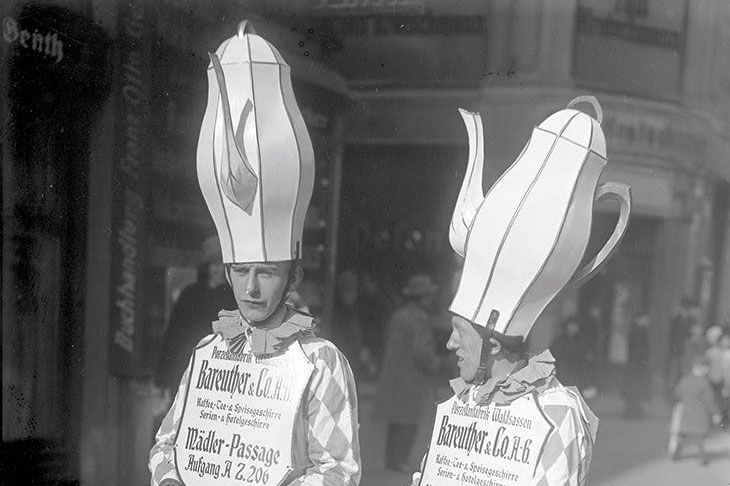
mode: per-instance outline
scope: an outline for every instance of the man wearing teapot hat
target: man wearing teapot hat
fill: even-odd
[[[157,434],[149,463],[153,485],[232,485],[246,482],[260,485],[326,485],[357,486],[361,475],[356,392],[352,372],[346,359],[332,343],[313,335],[314,319],[286,305],[287,294],[296,290],[304,274],[297,262],[301,254],[303,223],[312,192],[314,177],[314,156],[311,142],[292,91],[289,67],[275,48],[251,31],[249,24],[240,24],[238,35],[225,41],[211,57],[208,104],[201,126],[196,164],[200,186],[220,237],[223,263],[238,305],[235,311],[221,311],[213,327],[214,333],[201,340],[195,348],[172,405]]]
[[[590,464],[598,422],[576,388],[563,386],[555,377],[555,361],[548,350],[533,356],[525,351],[529,332],[545,306],[573,278],[578,284],[588,279],[607,259],[625,231],[630,205],[629,187],[613,184],[595,190],[605,159],[605,142],[598,122],[579,110],[567,109],[554,114],[536,128],[519,158],[485,196],[481,188],[483,155],[481,118],[478,114],[461,111],[469,133],[470,149],[469,163],[450,226],[450,241],[455,251],[464,258],[463,270],[452,305],[452,331],[446,347],[456,355],[460,376],[450,382],[456,395],[439,405],[422,474],[414,473],[414,483],[444,486],[462,484],[508,484],[516,486],[584,486]],[[610,192],[621,201],[622,209],[617,228],[603,250],[584,268],[578,269],[590,232],[590,204],[594,196]],[[600,108],[595,101],[594,107],[600,121]]]

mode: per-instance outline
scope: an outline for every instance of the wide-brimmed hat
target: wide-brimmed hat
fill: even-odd
[[[431,276],[420,274],[410,277],[407,284],[403,289],[402,293],[407,296],[419,296],[429,294],[435,292],[439,287],[432,281]]]

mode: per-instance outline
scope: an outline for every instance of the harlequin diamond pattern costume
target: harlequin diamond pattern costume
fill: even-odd
[[[489,380],[480,386],[470,386],[460,379],[452,380],[451,385],[454,390],[464,402],[486,406],[492,404],[507,405],[528,394],[536,393],[543,412],[554,426],[548,437],[531,483],[536,486],[572,485],[584,485],[591,460],[598,421],[575,388],[562,386],[555,377],[554,359],[548,350],[527,360],[524,367],[503,381],[495,383]]]
[[[310,361],[314,364],[315,370],[311,377],[299,419],[295,425],[293,442],[294,468],[290,482],[284,483],[296,486],[357,485],[360,477],[360,456],[358,434],[356,392],[352,372],[344,356],[328,341],[315,337],[311,332],[313,319],[293,313],[281,334],[273,333],[257,336],[256,343],[266,342],[267,346],[253,353],[267,354],[295,340],[299,342]],[[157,442],[150,454],[150,468],[153,474],[152,485],[161,484],[165,478],[177,478],[172,451],[178,428],[189,376],[189,369],[183,376],[174,402],[163,422],[156,437]],[[240,341],[242,336],[237,328],[242,325],[237,316],[223,312],[215,330]],[[251,337],[254,330],[245,327],[243,336]]]
[[[281,324],[265,330],[245,321],[239,311],[222,311],[213,327],[214,334],[203,339],[194,351],[174,401],[157,434],[149,459],[153,485],[182,485],[184,475],[190,478],[185,486],[204,484],[241,484],[240,480],[224,470],[226,461],[235,458],[231,452],[239,442],[231,438],[231,429],[239,432],[243,442],[280,441],[281,461],[287,463],[280,480],[262,469],[256,471],[256,484],[275,484],[303,486],[357,486],[361,475],[356,391],[353,375],[347,360],[333,344],[314,335],[314,318],[287,307]],[[208,105],[203,119],[198,146],[197,167],[200,186],[220,237],[223,259],[226,264],[295,262],[301,255],[303,223],[313,189],[314,157],[311,142],[292,90],[289,67],[271,44],[249,31],[249,24],[241,23],[238,35],[225,41],[210,58]],[[239,413],[236,424],[218,424],[214,418],[202,423],[193,415],[207,399],[205,386],[218,393],[227,380],[214,380],[204,386],[204,372],[212,367],[216,358],[223,376],[239,378],[239,367],[272,365],[273,372],[291,367],[301,391],[295,400],[282,399],[280,403],[291,426],[278,435],[240,426],[240,422],[261,422]],[[223,397],[229,409],[248,407],[258,398],[254,388],[233,386],[230,395]],[[197,446],[198,427],[210,436],[216,446]],[[289,391],[288,384],[264,393],[264,400]],[[295,356],[308,372],[300,375],[287,356]],[[207,462],[196,463],[197,453],[189,451],[204,450]],[[199,404],[190,399],[192,393],[201,394]],[[281,373],[281,382],[286,383],[286,373]],[[277,426],[277,418],[266,425]],[[265,405],[256,410],[269,412]],[[205,359],[195,360],[199,352]]]

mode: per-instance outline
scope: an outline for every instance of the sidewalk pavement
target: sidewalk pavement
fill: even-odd
[[[626,420],[621,417],[622,400],[611,396],[598,398],[591,406],[600,420],[598,435],[587,486],[630,486],[663,485],[730,486],[730,431],[717,432],[707,442],[706,447],[711,458],[710,465],[701,466],[695,449],[690,446],[685,447],[684,457],[676,462],[670,461],[667,455],[668,429],[670,408],[659,398],[646,406],[647,416],[641,420]],[[360,400],[360,437],[363,466],[362,486],[404,486],[410,484],[410,475],[387,471],[384,466],[385,434],[385,424],[372,419],[372,408],[376,388],[371,382],[358,385]],[[411,456],[411,461],[415,470],[425,450],[432,423],[431,417],[427,415],[421,419],[421,425]]]

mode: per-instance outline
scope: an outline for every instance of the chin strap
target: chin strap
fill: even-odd
[[[475,377],[475,383],[482,384],[486,382],[489,377],[489,373],[495,360],[495,356],[491,352],[493,347],[489,340],[492,338],[496,339],[501,345],[507,349],[513,349],[524,345],[524,338],[519,336],[505,335],[499,332],[493,331],[499,316],[499,312],[493,309],[488,320],[487,326],[480,326],[472,323],[472,325],[479,334],[482,339],[482,345],[479,365]]]
[[[491,331],[484,327],[476,325],[472,325],[479,334],[482,340],[480,359],[479,365],[473,382],[478,385],[484,384],[489,377],[489,371],[493,363],[493,358],[491,352],[492,344],[488,341],[491,336]]]
[[[486,326],[480,326],[472,323],[472,325],[479,334],[482,339],[482,344],[480,358],[480,362],[475,377],[475,382],[478,384],[483,384],[489,377],[489,371],[491,368],[494,360],[491,352],[492,346],[489,340],[493,335],[493,330],[499,317],[499,312],[494,309],[491,312]]]

